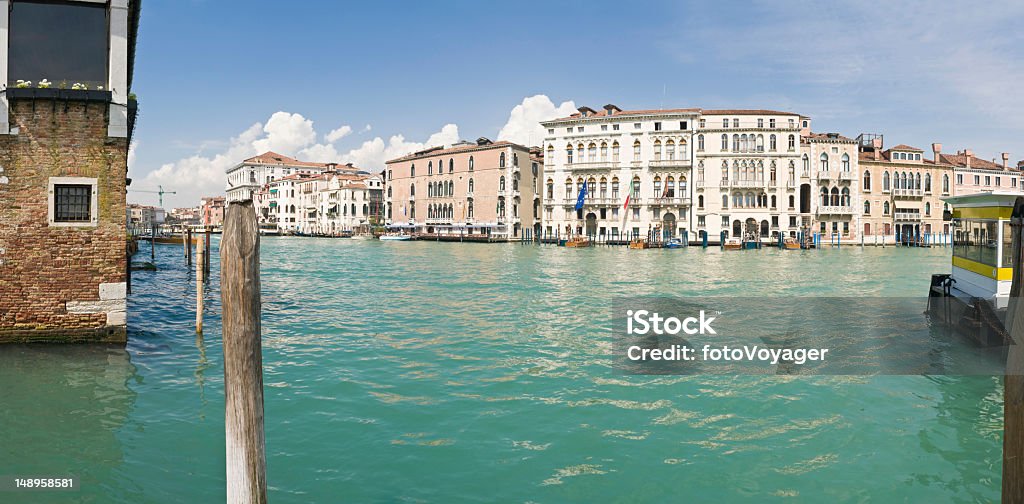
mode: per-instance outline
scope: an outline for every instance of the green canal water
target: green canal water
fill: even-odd
[[[779,297],[782,303],[809,296],[923,296],[931,273],[948,271],[948,249],[857,248],[813,251],[629,250],[605,247],[577,250],[553,247],[283,238],[263,238],[262,261],[267,470],[272,503],[343,502],[992,502],[1000,498],[1002,391],[999,377],[841,376],[627,376],[607,363],[603,321],[617,296],[712,294]],[[225,496],[222,351],[217,278],[210,284],[206,338],[194,335],[194,281],[177,246],[157,246],[159,272],[136,272],[130,304],[130,340],[126,349],[82,346],[3,346],[0,354],[0,475],[74,475],[81,489],[66,493],[0,493],[0,502],[223,502]],[[808,331],[828,320],[807,319]]]

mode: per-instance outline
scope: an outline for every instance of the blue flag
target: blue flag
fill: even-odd
[[[587,194],[587,183],[582,184],[582,185],[578,195],[577,200],[575,207],[575,210],[579,211],[583,208],[585,199]]]

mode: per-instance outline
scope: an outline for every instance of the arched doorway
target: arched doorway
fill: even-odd
[[[757,236],[758,232],[758,224],[756,220],[752,218],[748,218],[745,222],[744,231],[744,238],[749,235],[750,236]]]
[[[766,220],[762,220],[760,226],[760,236],[763,237],[768,237],[769,235],[769,222]]]
[[[595,236],[597,232],[597,215],[591,212],[586,215],[586,236]]]
[[[662,229],[665,237],[668,238],[675,237],[676,223],[676,218],[674,214],[670,212],[664,214],[662,222]]]
[[[732,227],[732,237],[742,237],[742,223],[738,220],[734,220]]]

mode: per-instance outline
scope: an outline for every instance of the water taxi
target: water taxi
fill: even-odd
[[[723,248],[726,250],[741,250],[744,248],[743,241],[739,238],[727,238],[723,244]]]
[[[412,239],[411,235],[403,233],[385,233],[379,237],[379,240],[384,241],[408,241]]]
[[[1018,194],[1001,192],[984,192],[975,194],[943,198],[952,208],[952,261],[951,274],[933,274],[929,291],[928,312],[943,322],[974,338],[977,343],[987,346],[1004,345],[1010,341],[1004,326],[1014,272],[1013,258],[1014,254],[1013,233],[1010,222],[1015,215],[1015,209],[1024,216],[1024,198]]]
[[[646,249],[650,248],[650,244],[645,239],[638,238],[631,240],[628,246],[629,249]]]
[[[588,247],[592,245],[589,239],[585,237],[576,237],[566,241],[565,247],[577,248]]]
[[[801,244],[794,238],[787,237],[783,241],[783,250],[797,250],[801,249]]]

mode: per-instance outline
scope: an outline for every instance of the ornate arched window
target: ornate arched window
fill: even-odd
[[[887,170],[883,172],[882,189],[884,192],[888,192],[890,189],[890,175],[888,171]]]
[[[777,150],[777,138],[775,134],[771,134],[769,138],[769,150],[773,152]]]
[[[890,213],[890,205],[888,201],[884,201],[883,204],[883,215],[889,215]]]
[[[449,170],[448,170],[450,174],[454,172],[454,161],[451,157],[449,160]]]
[[[863,176],[862,190],[866,191],[871,191],[871,175],[869,170],[865,170]]]
[[[433,165],[432,161],[429,161],[428,164],[428,175],[432,175],[433,173]]]
[[[617,177],[613,177],[611,184],[612,197],[614,198],[618,198],[619,194],[619,180]]]
[[[675,143],[671,140],[666,141],[666,159],[671,160],[675,160]]]
[[[788,150],[790,151],[794,151],[795,149],[795,136],[791,133],[788,137]]]
[[[468,181],[468,193],[473,195],[474,191],[474,181],[471,177]]]
[[[841,165],[842,171],[847,172],[851,171],[850,170],[850,158],[848,154],[844,153],[841,158]]]
[[[505,177],[502,175],[499,179],[499,191],[505,191],[506,186],[505,181]]]
[[[820,160],[820,171],[828,171],[829,167],[829,157],[826,153],[822,153],[819,158]]]
[[[571,145],[567,145],[566,149],[567,155],[567,164],[573,164],[574,160],[573,158],[573,154],[574,154],[572,145],[570,144]]]
[[[698,135],[698,150],[700,151],[704,151],[705,145],[705,139],[703,134],[699,134],[701,135]]]
[[[870,201],[865,200],[864,203],[863,212],[865,215],[869,215],[871,210],[870,207]]]
[[[633,161],[641,161],[641,144],[639,140],[635,140],[633,146]]]
[[[600,146],[600,160],[603,161],[607,161],[608,151],[608,146],[606,142],[602,142]]]
[[[618,162],[619,160],[619,143],[615,140],[612,145],[612,161],[614,162]]]
[[[634,176],[632,183],[632,191],[633,197],[639,197],[641,188],[641,182],[639,176]]]
[[[932,190],[931,177],[930,173],[926,173],[924,179],[924,191],[929,194]]]
[[[500,168],[504,168],[506,164],[506,155],[504,152],[500,153],[499,162],[499,166]]]
[[[553,196],[553,180],[549,178],[547,181],[547,198],[552,200]]]
[[[721,151],[724,152],[728,150],[728,135],[726,134],[722,134],[721,137]]]
[[[654,141],[653,148],[654,148],[653,159],[656,161],[661,160],[662,150],[662,145],[659,139]]]
[[[591,142],[588,147],[588,157],[587,162],[594,162],[598,161],[597,154],[598,154],[597,147],[596,143]]]

